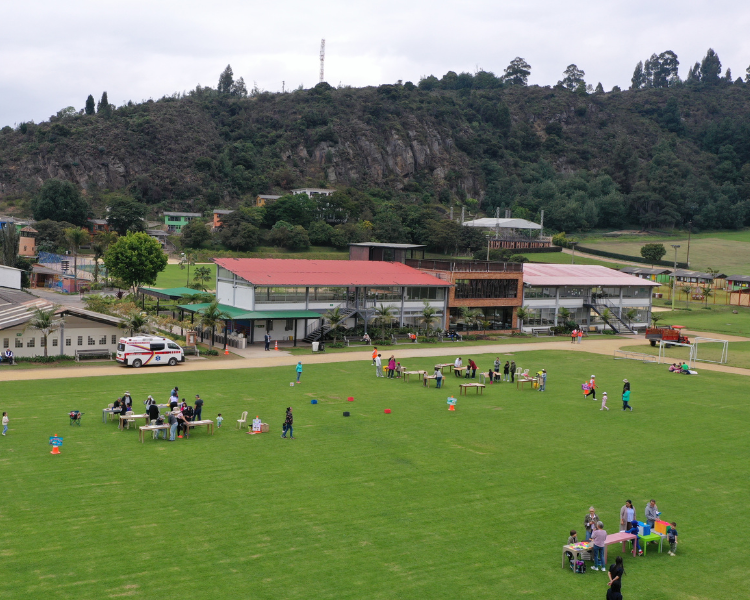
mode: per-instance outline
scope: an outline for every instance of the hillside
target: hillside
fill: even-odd
[[[259,93],[246,98],[218,94],[214,89],[200,87],[186,95],[118,107],[103,114],[53,117],[49,122],[2,128],[0,135],[0,211],[29,214],[29,201],[47,178],[69,180],[81,188],[91,202],[94,216],[103,215],[102,192],[122,190],[148,205],[153,216],[161,210],[205,210],[215,207],[235,207],[260,193],[279,193],[301,185],[339,187],[358,208],[350,217],[374,219],[385,208],[406,222],[402,212],[411,206],[444,215],[449,205],[466,207],[491,212],[495,207],[512,208],[514,215],[535,218],[545,208],[545,224],[553,229],[570,231],[631,226],[665,229],[692,222],[693,230],[740,227],[750,223],[750,84],[722,82],[714,85],[682,84],[668,88],[589,94],[556,88],[502,84],[489,89],[425,90],[411,84],[335,89],[326,84],[285,94]],[[404,237],[416,240],[415,228],[407,225]]]

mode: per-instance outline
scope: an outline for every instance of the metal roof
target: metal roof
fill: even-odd
[[[670,269],[661,269],[651,268],[635,267],[629,266],[631,267],[624,267],[620,269],[621,272],[629,274],[638,275],[642,274],[645,275],[657,275],[670,273]]]
[[[676,269],[673,273],[674,276],[679,277],[692,277],[696,278],[705,279],[725,278],[726,276],[720,273],[714,274],[702,272],[680,269]]]
[[[291,259],[223,258],[214,260],[215,263],[254,285],[267,286],[294,286],[317,287],[322,286],[341,287],[392,286],[423,286],[446,287],[451,286],[446,282],[400,263],[375,261],[317,260]]]
[[[229,209],[215,209],[214,211],[213,209],[213,214],[219,214],[224,215],[232,213],[236,211]]]
[[[156,288],[140,287],[138,291],[147,295],[163,299],[179,299],[185,296],[192,296],[198,294],[205,294],[214,295],[196,289],[184,287],[161,289]]]
[[[732,275],[726,277],[727,281],[733,281],[750,282],[750,276],[744,275]]]
[[[659,287],[658,283],[632,276],[620,271],[597,265],[576,265],[524,263],[524,283],[533,286],[578,286],[585,287],[608,286],[650,286]]]
[[[541,225],[524,219],[516,218],[493,218],[487,217],[464,222],[464,226],[494,229],[496,228],[505,229],[529,229],[538,230],[543,229]]]
[[[179,212],[164,212],[163,215],[166,216],[189,217],[202,217],[202,213]]]
[[[37,308],[48,309],[55,305],[47,301],[23,291],[6,288],[0,288],[0,330],[5,329],[26,323],[32,316],[32,311]]]
[[[349,243],[350,246],[377,247],[388,248],[407,249],[424,248],[425,245],[410,244],[390,243],[365,242],[361,243]]]
[[[313,311],[305,310],[288,310],[266,311],[250,311],[240,308],[222,304],[218,304],[218,308],[229,315],[231,320],[258,320],[281,319],[321,318],[321,314]],[[210,304],[204,303],[202,304],[195,304],[179,305],[180,308],[193,313],[202,313]]]

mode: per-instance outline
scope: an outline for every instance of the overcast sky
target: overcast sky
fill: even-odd
[[[750,8],[746,0],[597,0],[471,0],[447,2],[438,0],[381,0],[377,2],[277,0],[273,2],[246,0],[132,0],[106,3],[89,0],[28,0],[24,2],[3,1],[0,7],[0,126],[31,120],[39,122],[67,106],[82,108],[89,93],[98,100],[105,89],[112,104],[143,100],[193,88],[198,84],[216,86],[220,72],[230,63],[237,78],[243,76],[250,89],[255,81],[262,90],[281,91],[283,80],[287,88],[310,87],[318,82],[320,39],[326,38],[325,80],[334,85],[362,86],[411,80],[416,84],[421,76],[482,69],[500,74],[514,57],[523,56],[532,66],[530,84],[555,85],[567,65],[573,62],[586,72],[587,83],[627,87],[636,63],[664,50],[674,50],[680,59],[680,76],[712,46],[736,80],[750,64]]]

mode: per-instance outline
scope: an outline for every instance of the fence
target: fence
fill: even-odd
[[[63,275],[67,275],[79,279],[93,281],[96,261],[88,257],[79,255],[76,259],[73,255],[63,255],[46,252],[39,252],[37,262],[45,267],[59,272]],[[99,277],[103,278],[107,277],[106,269],[102,263],[99,263]],[[75,274],[74,269],[77,271]]]
[[[628,351],[624,350],[615,350],[614,355],[614,360],[623,359],[639,360],[645,363],[660,363],[660,357],[653,355],[644,353]]]

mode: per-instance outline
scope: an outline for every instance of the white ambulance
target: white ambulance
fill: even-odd
[[[166,365],[173,366],[185,360],[183,349],[176,343],[166,338],[150,336],[140,336],[136,337],[120,338],[117,348],[116,360],[125,366],[131,366],[137,368],[148,365]]]

